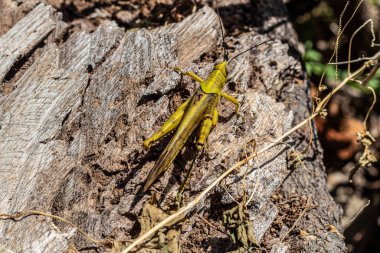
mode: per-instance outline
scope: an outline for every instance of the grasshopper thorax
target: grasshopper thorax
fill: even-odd
[[[217,70],[218,70],[223,74],[225,78],[227,78],[227,74],[228,74],[227,68],[228,62],[226,61],[222,61],[222,62],[215,64],[214,68],[212,69]]]

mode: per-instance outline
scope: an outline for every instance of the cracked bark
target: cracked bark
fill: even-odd
[[[43,210],[69,219],[97,239],[128,239],[136,237],[139,231],[137,219],[144,204],[151,198],[140,192],[143,182],[168,139],[164,139],[149,152],[142,150],[142,141],[162,124],[181,102],[198,86],[170,69],[175,66],[194,71],[202,77],[206,77],[217,58],[213,54],[199,58],[209,52],[218,51],[220,33],[218,17],[212,9],[205,7],[179,23],[148,30],[143,29],[126,32],[111,22],[102,25],[93,33],[75,33],[59,44],[66,27],[54,9],[41,3],[0,38],[0,77],[1,82],[0,109],[0,156],[1,172],[0,213],[10,213],[33,209]],[[212,192],[189,217],[187,228],[182,231],[181,239],[183,252],[217,252],[235,249],[229,238],[203,223],[192,214],[201,215],[216,226],[220,226],[221,212],[228,209],[237,200],[241,200],[243,190],[247,189],[246,194],[254,196],[249,208],[257,239],[272,252],[345,252],[343,240],[335,233],[328,230],[328,225],[333,225],[341,230],[340,221],[341,212],[328,193],[320,146],[316,138],[304,158],[306,169],[291,170],[292,162],[288,160],[289,145],[301,150],[308,144],[308,135],[300,133],[287,140],[288,144],[279,145],[259,157],[250,165],[231,176]],[[209,137],[209,151],[198,159],[185,194],[187,202],[223,172],[225,168],[243,158],[245,144],[254,139],[259,149],[282,134],[308,115],[310,110],[309,87],[297,52],[298,44],[293,28],[287,20],[287,12],[281,1],[256,1],[251,7],[255,17],[256,31],[268,31],[262,35],[252,31],[235,38],[227,37],[230,56],[269,37],[277,39],[239,58],[231,65],[229,92],[235,94],[242,103],[241,111],[245,116],[245,121],[233,116],[233,106],[223,101],[219,107],[221,121]],[[29,217],[17,222],[8,220],[0,222],[0,247],[17,252],[66,252],[72,244],[78,249],[91,252],[95,246],[77,234],[72,227],[50,219],[38,217]],[[155,184],[161,207],[170,205],[184,176],[183,169],[189,167],[194,149],[190,142],[170,169]],[[279,195],[286,201],[295,197],[301,199],[310,195],[316,208],[307,212],[296,226],[313,236],[304,238],[293,232],[281,243],[280,239],[291,227],[281,220],[285,208],[273,202],[273,195]],[[227,5],[221,8],[221,13],[234,10]],[[303,211],[301,207],[294,212]]]

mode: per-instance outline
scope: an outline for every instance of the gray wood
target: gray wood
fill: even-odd
[[[0,81],[4,81],[4,78],[14,64],[29,53],[55,29],[59,24],[55,11],[52,7],[46,7],[41,4],[34,9],[23,19],[12,27],[5,35],[1,37],[0,44],[0,62],[3,62],[0,66]]]
[[[214,60],[199,60],[202,54],[217,50],[221,39],[218,17],[210,7],[204,7],[181,22],[149,30],[144,29],[125,31],[112,22],[105,23],[93,33],[77,32],[61,43],[54,42],[63,34],[65,26],[53,8],[41,4],[0,38],[0,64],[0,81],[12,72],[19,73],[5,82],[13,89],[0,96],[0,186],[0,213],[10,213],[33,209],[43,210],[63,217],[73,222],[97,239],[131,239],[138,231],[137,220],[143,205],[152,198],[139,190],[165,142],[159,144],[149,152],[142,149],[142,142],[162,124],[182,101],[199,86],[186,77],[182,78],[171,69],[180,66],[205,78],[213,67]],[[240,200],[244,189],[253,197],[249,210],[257,239],[266,242],[273,252],[302,251],[311,252],[345,250],[343,240],[325,229],[330,223],[340,229],[340,212],[326,190],[325,175],[317,140],[305,165],[309,170],[298,169],[289,177],[288,146],[300,147],[306,143],[299,135],[291,140],[270,150],[223,182],[191,214],[181,236],[183,252],[222,251],[232,247],[226,237],[201,222],[194,213],[216,222],[222,219],[215,208],[225,209],[236,200]],[[244,157],[245,144],[254,138],[259,149],[285,132],[308,114],[310,105],[307,82],[299,58],[289,54],[289,45],[276,40],[238,58],[231,65],[230,78],[236,85],[235,90],[229,91],[238,97],[245,120],[233,115],[233,105],[223,101],[219,107],[221,121],[209,137],[207,155],[199,156],[185,195],[186,202],[193,198],[228,167]],[[65,252],[72,243],[79,249],[96,246],[76,234],[75,228],[45,217],[29,217],[19,221],[0,221],[0,246],[15,252]],[[308,241],[296,235],[288,236],[292,244],[280,243],[278,238],[271,236],[268,231],[281,210],[269,198],[281,187],[284,197],[295,193],[302,197],[311,194],[317,208],[307,213],[307,219],[302,219],[298,227],[310,231],[316,238]],[[190,143],[175,164],[154,184],[162,208],[174,202],[180,181],[184,177],[183,168],[190,168],[192,147]],[[231,55],[265,40],[269,37],[251,31],[237,38],[227,37],[228,43],[239,42],[229,53]],[[34,59],[24,68],[18,68],[19,59],[26,56]],[[269,35],[275,38],[282,27],[272,31]],[[44,41],[41,50],[34,50]],[[289,229],[284,227],[279,237]],[[281,33],[280,39],[288,35]],[[288,22],[287,29],[292,29]]]

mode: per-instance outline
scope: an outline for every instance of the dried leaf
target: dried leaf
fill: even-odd
[[[180,253],[181,251],[179,236],[180,236],[180,232],[179,230],[171,229],[166,234],[160,233],[159,240],[159,245],[160,245],[163,252],[174,253]]]
[[[179,239],[180,231],[174,228],[167,231],[163,228],[158,234],[158,238],[152,239],[151,243],[157,244],[161,251],[162,252],[178,253],[181,252],[180,242]],[[139,234],[144,234],[151,229],[157,224],[169,216],[165,212],[149,203],[144,206],[142,214],[139,219],[141,226],[141,233]],[[165,228],[171,227],[185,217],[179,217],[178,219],[174,220],[169,223],[165,225]]]
[[[154,206],[149,203],[147,203],[143,208],[142,214],[139,219],[139,221],[141,225],[141,234],[144,234],[158,223],[167,217],[169,216],[166,214],[160,209]]]
[[[357,135],[357,140],[364,146],[364,150],[363,153],[359,159],[358,163],[355,167],[355,168],[351,170],[350,175],[350,181],[352,181],[352,179],[355,173],[361,168],[372,166],[373,163],[377,161],[376,157],[370,149],[370,146],[375,142],[375,138],[367,131],[363,132],[358,132]]]
[[[344,238],[344,237],[338,230],[335,226],[330,224],[329,226],[328,224],[328,231],[329,231],[338,235],[338,237],[342,238],[343,240]]]
[[[315,240],[317,239],[316,236],[310,234],[306,231],[301,229],[299,231],[300,236],[307,240]]]
[[[232,241],[236,243],[240,242],[245,250],[249,250],[253,247],[259,247],[259,246],[254,234],[253,225],[249,218],[249,214],[246,206],[244,202],[231,209],[224,212],[223,215],[223,222],[227,229],[229,230]]]

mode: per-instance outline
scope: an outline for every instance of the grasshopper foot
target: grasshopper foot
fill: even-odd
[[[173,70],[178,73],[182,75],[186,74],[182,71],[182,69],[178,67],[174,67]]]
[[[201,151],[204,147],[204,143],[197,142],[196,147],[198,151]]]
[[[239,118],[240,116],[245,123],[245,116],[239,112],[237,111],[235,113]]]
[[[153,143],[153,139],[151,138],[146,139],[143,143],[143,145],[146,150],[149,150]]]

